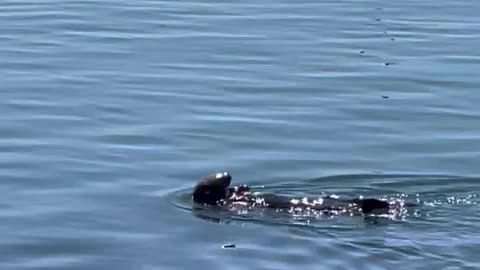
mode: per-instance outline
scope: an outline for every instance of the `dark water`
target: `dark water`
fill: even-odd
[[[387,269],[480,269],[479,249],[480,241],[479,211],[480,151],[480,78],[480,2],[472,0],[454,1],[198,1],[133,1],[7,0],[0,2],[0,221],[0,269]],[[200,177],[218,170],[230,170],[236,183],[263,185],[270,191],[297,194],[317,194],[323,190],[338,194],[421,199],[422,206],[397,219],[371,223],[360,217],[328,217],[226,213],[208,213],[213,219],[201,218],[188,203],[188,191]],[[235,249],[221,249],[227,242],[237,245]]]

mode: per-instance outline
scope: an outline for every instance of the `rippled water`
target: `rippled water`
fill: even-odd
[[[139,1],[7,0],[0,3],[0,193],[0,233],[0,268],[5,269],[246,269],[480,269],[477,249],[480,238],[478,195],[480,144],[479,77],[480,18],[478,1],[243,1]],[[412,212],[403,219],[372,223],[360,217],[301,218],[286,216],[208,212],[214,219],[206,220],[193,211],[188,199],[188,191],[202,176],[218,170],[232,172],[235,183],[263,186],[269,191],[296,194],[317,194],[322,191],[344,195],[418,197],[424,202],[416,214]],[[235,248],[221,249],[230,242]]]

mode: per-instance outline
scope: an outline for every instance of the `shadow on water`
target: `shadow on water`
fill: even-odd
[[[437,211],[455,211],[454,207],[462,207],[470,205],[475,205],[480,201],[476,192],[479,179],[474,177],[466,177],[439,175],[388,175],[358,174],[356,175],[342,175],[322,177],[299,182],[286,182],[265,186],[250,186],[257,191],[264,193],[270,193],[301,197],[306,196],[311,197],[334,194],[343,198],[352,198],[362,196],[366,198],[379,198],[390,202],[396,205],[394,211],[387,215],[354,215],[342,213],[324,213],[316,211],[298,211],[291,209],[272,209],[257,207],[232,206],[228,207],[207,206],[192,204],[190,190],[180,190],[168,195],[169,202],[179,209],[190,212],[196,217],[211,222],[225,224],[250,222],[276,226],[298,226],[310,228],[347,229],[373,224],[389,224],[397,222],[428,222],[429,217],[434,216]]]

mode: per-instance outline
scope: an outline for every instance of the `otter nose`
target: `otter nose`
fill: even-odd
[[[224,184],[225,188],[227,188],[230,184],[232,178],[231,176],[228,172],[225,172],[221,173],[217,173],[215,176],[215,178],[221,180]]]

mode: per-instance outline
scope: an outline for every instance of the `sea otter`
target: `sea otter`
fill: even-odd
[[[265,193],[252,192],[249,187],[245,185],[230,187],[232,177],[228,172],[224,172],[206,176],[196,185],[192,194],[192,198],[195,203],[210,205],[242,204],[251,207],[258,207],[282,209],[311,210],[325,212],[347,212],[357,214],[367,214],[388,213],[391,205],[386,201],[371,198],[367,199],[360,198],[350,199],[341,199],[335,196],[330,196],[295,198],[291,197]]]

